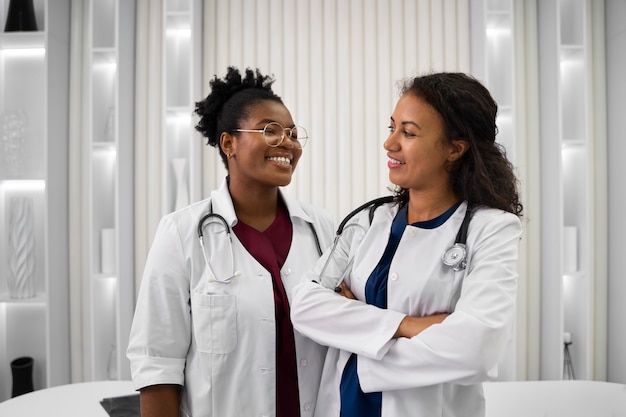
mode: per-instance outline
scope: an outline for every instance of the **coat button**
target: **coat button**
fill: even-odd
[[[397,281],[399,277],[397,273],[393,273],[390,275],[390,279],[393,281]]]
[[[416,231],[412,229],[409,229],[407,235],[410,237],[414,237],[416,235]]]
[[[292,271],[290,268],[286,268],[283,272],[284,272],[284,274],[288,276],[291,275]]]
[[[304,411],[311,411],[312,407],[310,403],[305,403],[303,407]]]
[[[306,367],[308,363],[306,359],[305,358],[301,358],[303,359],[300,359],[300,364],[302,367]]]

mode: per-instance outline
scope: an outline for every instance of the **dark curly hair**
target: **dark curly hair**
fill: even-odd
[[[488,90],[476,79],[463,73],[435,73],[404,81],[401,86],[401,94],[412,94],[428,103],[439,113],[443,121],[445,139],[450,142],[461,138],[469,143],[469,148],[463,156],[448,167],[451,177],[453,190],[459,198],[466,200],[475,206],[480,205],[501,209],[521,217],[523,210],[518,191],[518,182],[512,165],[506,156],[504,148],[495,141],[497,130],[496,121],[497,105]],[[396,198],[399,202],[408,202],[408,190],[397,186],[395,190]]]
[[[259,69],[253,70],[247,67],[244,78],[237,68],[231,66],[227,68],[227,73],[224,79],[218,79],[216,75],[210,83],[211,91],[207,97],[195,103],[195,113],[201,118],[195,127],[207,140],[208,145],[218,148],[223,162],[227,169],[227,158],[220,146],[220,137],[223,132],[231,132],[240,128],[240,122],[249,116],[249,107],[263,100],[271,100],[283,104],[282,99],[274,93],[271,87],[274,81],[273,77],[261,73]]]

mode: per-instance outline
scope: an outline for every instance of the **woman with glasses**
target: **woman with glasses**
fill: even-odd
[[[392,201],[378,207],[371,218],[367,209],[346,224],[343,235],[293,291],[292,320],[297,330],[330,347],[323,375],[316,411],[317,417],[481,417],[486,412],[481,383],[496,376],[498,363],[512,334],[515,314],[518,248],[522,211],[513,168],[495,139],[497,106],[487,89],[472,77],[458,73],[437,73],[406,80],[389,123],[389,134],[383,145],[388,157],[389,180],[396,186]]]
[[[248,69],[243,74],[231,66],[223,79],[213,78],[210,95],[195,105],[200,119],[196,127],[219,152],[228,172],[220,188],[212,192],[210,198],[167,215],[161,220],[148,257],[140,290],[127,353],[135,386],[140,389],[141,417],[176,416],[313,416],[325,349],[293,330],[289,317],[291,291],[332,240],[333,223],[326,212],[294,200],[282,193],[280,188],[289,184],[308,138],[306,129],[295,125],[289,110],[272,90],[273,78]]]

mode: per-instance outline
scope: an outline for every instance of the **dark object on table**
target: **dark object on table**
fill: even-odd
[[[103,407],[111,417],[140,417],[140,409],[139,394],[133,394],[133,395],[105,398],[100,402]]]
[[[34,391],[33,380],[33,371],[34,359],[31,357],[20,357],[15,359],[10,363],[12,375],[12,397],[14,397]]]

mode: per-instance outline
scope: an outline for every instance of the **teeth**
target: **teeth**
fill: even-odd
[[[389,158],[389,161],[393,164],[404,164],[404,162],[399,161],[392,158]]]
[[[289,158],[283,157],[269,157],[266,159],[282,164],[290,164],[291,162]]]

